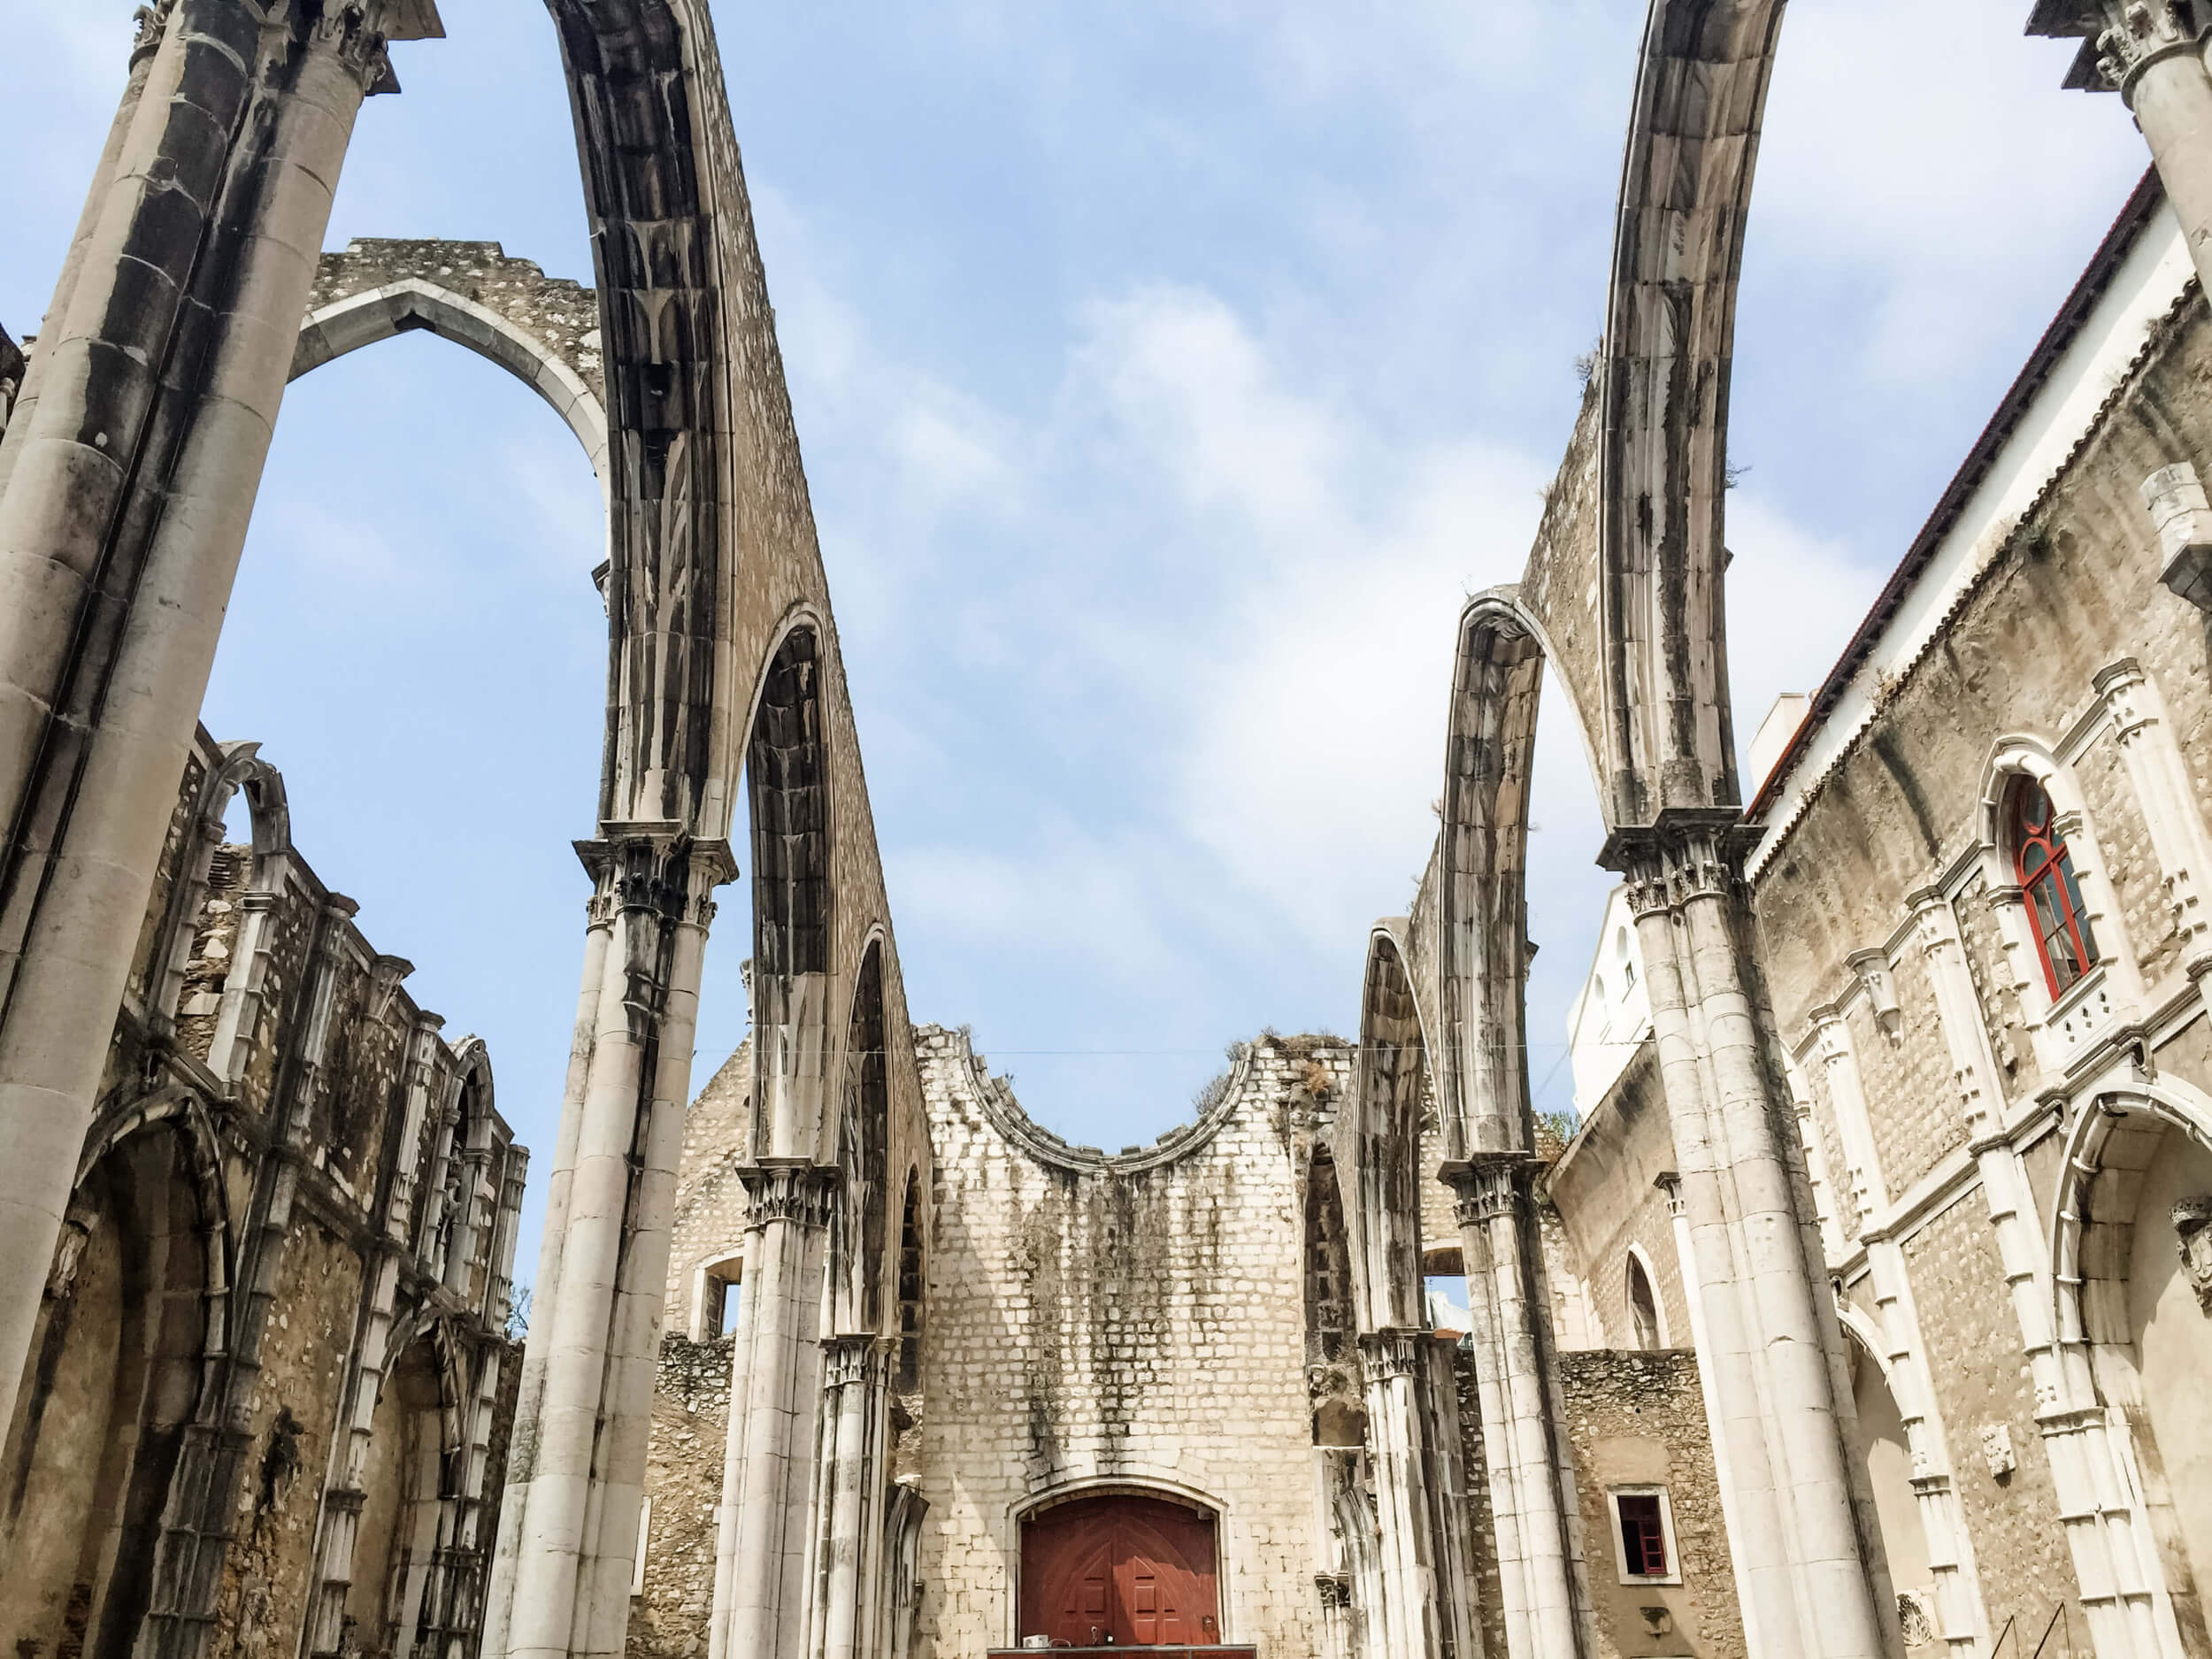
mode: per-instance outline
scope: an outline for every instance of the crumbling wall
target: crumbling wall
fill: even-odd
[[[716,1512],[719,1503],[729,1419],[733,1338],[694,1343],[680,1331],[664,1334],[651,1412],[646,1481],[651,1508],[644,1522],[645,1548],[641,1594],[634,1600],[626,1643],[631,1659],[694,1659],[708,1650],[716,1560]]]
[[[1592,1340],[1626,1348],[1636,1340],[1626,1301],[1627,1266],[1632,1245],[1639,1248],[1647,1263],[1668,1338],[1677,1346],[1688,1346],[1692,1327],[1668,1199],[1655,1180],[1675,1168],[1672,1131],[1653,1043],[1646,1041],[1548,1171],[1544,1187],[1567,1239],[1566,1255],[1587,1294]]]
[[[1225,1096],[1198,1121],[1122,1157],[1068,1146],[1030,1123],[959,1033],[924,1027],[916,1033],[937,1159],[920,1485],[932,1507],[922,1564],[924,1653],[963,1656],[1012,1640],[1019,1513],[1037,1497],[1091,1481],[1148,1485],[1194,1497],[1219,1510],[1225,1640],[1297,1659],[1317,1651],[1320,1561],[1304,1348],[1299,1183],[1317,1125],[1350,1084],[1350,1049],[1264,1038],[1240,1061]]]

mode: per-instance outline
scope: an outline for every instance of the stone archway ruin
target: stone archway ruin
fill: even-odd
[[[608,502],[609,712],[595,833],[579,847],[592,882],[575,1048],[550,1179],[546,1237],[485,1634],[488,1651],[551,1655],[619,1650],[634,1551],[653,1325],[665,1271],[675,1141],[665,1125],[687,1102],[700,964],[748,761],[785,745],[790,708],[768,660],[803,612],[806,856],[796,876],[778,856],[788,825],[753,826],[765,914],[791,920],[792,962],[772,986],[789,1016],[791,1069],[761,1083],[766,1185],[826,1197],[838,1171],[821,1079],[843,1075],[846,1033],[815,1015],[849,1004],[872,934],[887,1025],[904,1030],[904,1007],[834,628],[710,19],[692,0],[554,0],[598,269],[592,288],[557,282],[483,244],[370,243],[320,257],[331,194],[363,99],[397,88],[388,49],[443,33],[433,0],[261,7],[236,0],[165,0],[144,12],[127,88],[0,460],[0,794],[11,826],[0,876],[0,1106],[12,1139],[0,1187],[0,1255],[51,1256],[124,980],[169,811],[135,781],[180,772],[284,384],[296,373],[395,333],[426,327],[499,362],[540,391],[584,443]],[[36,1312],[38,1286],[0,1289],[0,1421],[8,1415]],[[799,1233],[781,1286],[768,1255],[748,1293],[788,1300],[818,1252],[827,1205],[810,1197],[787,1216]],[[789,1414],[795,1375],[754,1402],[766,1417]],[[893,1068],[896,1110],[913,1109],[913,1084]]]

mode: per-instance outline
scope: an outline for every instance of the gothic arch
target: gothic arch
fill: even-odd
[[[12,1455],[0,1484],[0,1554],[11,1565],[0,1580],[0,1628],[43,1647],[73,1639],[92,1659],[124,1659],[151,1604],[150,1575],[131,1566],[151,1558],[169,1511],[172,1485],[196,1432],[208,1432],[215,1402],[209,1380],[222,1343],[221,1187],[208,1167],[206,1126],[180,1094],[113,1112],[85,1155],[53,1261],[35,1278],[44,1285],[41,1316],[5,1444]]]
[[[879,933],[871,938],[855,980],[843,1056],[843,1083],[837,1133],[837,1160],[841,1178],[830,1229],[830,1289],[838,1332],[872,1333],[884,1327],[882,1283],[888,1231],[889,1177],[888,1173],[889,1106],[882,976],[882,941]]]
[[[204,776],[188,830],[188,851],[179,879],[173,886],[153,955],[150,1018],[163,1030],[173,1026],[217,849],[223,844],[227,814],[234,799],[243,791],[250,810],[252,856],[248,879],[250,891],[273,892],[288,869],[292,847],[288,808],[281,773],[260,755],[258,741],[235,741],[220,744],[218,761]]]
[[[1599,392],[1602,435],[1595,572],[1605,672],[1599,677],[1600,747],[1614,787],[1603,792],[1609,828],[1648,825],[1668,809],[1734,809],[1740,800],[1728,695],[1723,576],[1729,401],[1737,290],[1759,134],[1784,5],[1781,0],[1655,0],[1648,16],[1623,172]]]
[[[312,304],[303,326],[291,372],[294,380],[342,356],[406,333],[424,330],[484,357],[523,381],[553,409],[582,446],[596,477],[606,479],[609,440],[606,412],[597,391],[565,355],[502,311],[416,272],[402,272],[382,284]],[[342,255],[325,256],[324,271],[344,270]],[[596,301],[589,290],[576,290],[596,320]],[[509,262],[537,273],[526,261]],[[391,244],[413,250],[424,244]],[[465,250],[472,244],[444,244]]]
[[[1351,1190],[1347,1195],[1353,1311],[1361,1331],[1411,1330],[1424,1323],[1420,1226],[1421,1131],[1425,1105],[1432,1097],[1426,1038],[1398,927],[1383,924],[1370,937],[1352,1110],[1339,1119],[1335,1160],[1339,1170],[1350,1171]]]
[[[754,1149],[758,1156],[811,1154],[829,1129],[825,1093],[830,1056],[829,1007],[833,937],[829,780],[822,705],[820,636],[811,617],[795,619],[786,627],[761,677],[746,755],[753,872],[755,1066]]]
[[[1440,860],[1441,916],[1439,951],[1445,1085],[1440,1102],[1447,1159],[1528,1148],[1528,1093],[1525,1074],[1526,846],[1537,718],[1548,656],[1539,624],[1520,603],[1517,588],[1492,589],[1471,601],[1460,616],[1449,716]]]

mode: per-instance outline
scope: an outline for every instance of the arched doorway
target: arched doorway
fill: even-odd
[[[1859,1329],[1848,1327],[1852,1340],[1847,1345],[1855,1420],[1849,1440],[1851,1453],[1863,1472],[1879,1521],[1881,1541],[1909,1644],[1924,1639],[1936,1627],[1937,1601],[1927,1532],[1913,1483],[1914,1460],[1904,1417],[1883,1365]]]
[[[0,1462],[0,1652],[112,1659],[131,1650],[152,1586],[127,1563],[150,1559],[184,1437],[198,1407],[206,1330],[207,1249],[219,1240],[190,1148],[180,1130],[165,1121],[132,1134],[98,1160],[73,1194],[58,1252],[44,1275],[41,1317]]]
[[[1156,1497],[1114,1494],[1069,1502],[1033,1515],[1022,1524],[1019,1637],[1041,1635],[1073,1647],[1216,1644],[1220,1639],[1215,1517],[1208,1512]]]

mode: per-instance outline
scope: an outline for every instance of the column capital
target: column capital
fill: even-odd
[[[1500,1217],[1518,1214],[1525,1204],[1530,1174],[1536,1166],[1532,1155],[1519,1150],[1479,1153],[1465,1160],[1444,1162],[1438,1166],[1438,1177],[1454,1190],[1455,1217],[1463,1227],[1480,1225]]]
[[[2035,36],[2078,39],[2084,42],[2062,83],[2067,88],[2093,91],[2117,90],[2128,99],[2143,72],[2162,59],[2196,50],[2212,30],[2190,0],[2036,0],[2025,32]]]
[[[747,1196],[749,1228],[776,1221],[791,1222],[808,1228],[825,1228],[829,1225],[834,1199],[841,1182],[841,1172],[835,1165],[818,1165],[803,1159],[765,1159],[736,1164],[734,1171]]]
[[[1423,1329],[1402,1327],[1361,1334],[1358,1340],[1364,1379],[1371,1384],[1413,1375],[1418,1365],[1421,1342],[1432,1340],[1432,1333]]]
[[[1632,912],[1638,917],[1671,909],[1697,897],[1728,897],[1741,891],[1745,862],[1761,831],[1745,825],[1735,808],[1669,809],[1649,825],[1615,828],[1599,854],[1598,864],[1623,874]]]

